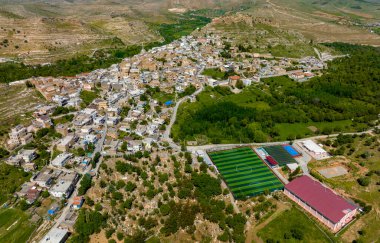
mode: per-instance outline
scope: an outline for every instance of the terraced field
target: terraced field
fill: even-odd
[[[282,189],[283,185],[279,180],[262,161],[254,152],[251,148],[245,147],[244,148],[240,148],[209,153],[210,157],[230,189],[236,199],[241,199],[246,198],[260,194],[266,191],[273,191]]]

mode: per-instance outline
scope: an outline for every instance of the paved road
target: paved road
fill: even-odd
[[[232,147],[230,148],[241,146],[264,146],[275,145],[279,145],[287,143],[290,143],[290,141],[278,141],[280,142],[276,142],[256,143],[234,144],[212,144],[197,146],[188,146],[187,149],[192,152],[194,152],[198,150],[203,150],[222,149],[226,149]],[[329,135],[322,135],[311,137],[295,140],[292,142],[298,142],[308,140],[319,139],[323,139],[331,137],[335,137],[339,135],[340,134],[331,134]],[[374,129],[371,129],[363,132],[351,133],[341,133],[344,135],[356,135],[367,134],[372,133]]]
[[[71,196],[67,201],[67,205],[65,207],[62,211],[61,215],[54,221],[57,223],[53,226],[57,228],[64,220],[67,215],[70,211],[70,208],[73,202],[74,197],[78,196],[78,191],[80,183],[80,182],[83,178],[83,175],[80,180],[79,180],[75,189]],[[101,138],[97,143],[93,153],[92,154],[92,158],[90,159],[94,159],[94,157],[97,152],[101,152],[103,147],[106,136],[108,129],[107,123],[105,123]],[[103,157],[101,157],[96,166],[93,170],[96,174],[97,173],[100,167],[101,162],[102,164]],[[92,169],[89,165],[83,173],[84,174],[88,173]],[[106,115],[106,119],[107,121],[107,117]]]
[[[175,143],[174,142],[170,136],[171,130],[176,120],[177,116],[178,109],[181,104],[185,101],[190,98],[190,96],[186,96],[177,101],[177,102],[173,110],[173,111],[169,124],[168,124],[164,133],[162,137],[162,139],[167,141],[171,147],[175,149],[180,150],[180,146]],[[202,85],[200,89],[196,90],[191,96],[196,96],[204,90],[204,86]],[[203,67],[198,73],[198,74],[203,72]]]

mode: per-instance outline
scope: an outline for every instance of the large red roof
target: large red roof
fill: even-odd
[[[291,192],[311,207],[317,211],[326,218],[335,223],[339,222],[347,213],[357,208],[357,206],[353,205],[330,189],[326,187],[319,182],[313,179],[308,176],[304,175],[295,179],[286,185],[284,188]]]

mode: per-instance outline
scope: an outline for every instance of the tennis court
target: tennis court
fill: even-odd
[[[245,147],[234,149],[214,152],[208,153],[211,159],[236,199],[242,199],[260,194],[266,191],[270,192],[283,189],[283,185],[280,181],[264,163],[251,148]]]
[[[284,145],[283,147],[293,158],[296,157],[301,156],[301,154],[291,145]]]
[[[282,166],[291,163],[297,163],[296,161],[284,147],[280,145],[275,145],[277,146],[272,146],[264,147],[264,150],[277,161],[280,166]]]

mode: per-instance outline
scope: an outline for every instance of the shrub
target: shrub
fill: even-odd
[[[368,186],[370,183],[370,178],[368,177],[362,177],[358,179],[357,178],[358,183],[362,186]]]

